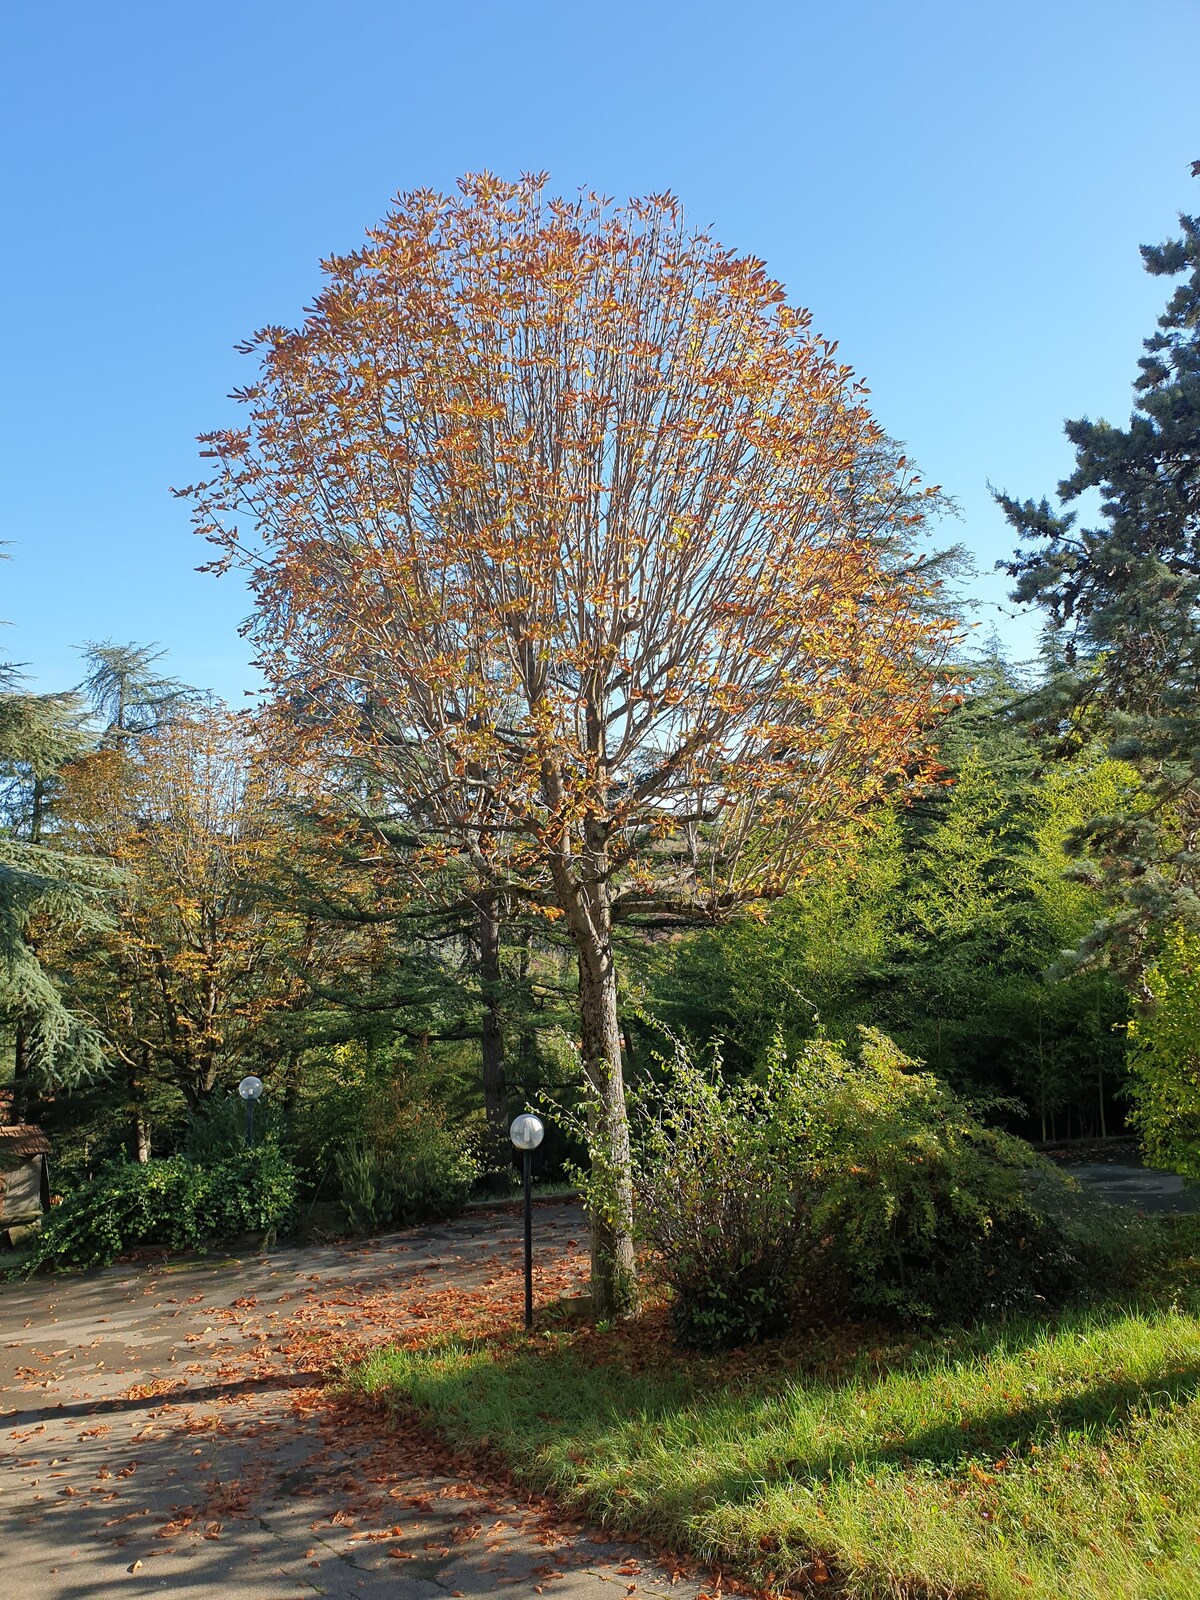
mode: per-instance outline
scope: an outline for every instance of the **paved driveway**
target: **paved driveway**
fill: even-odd
[[[409,1330],[484,1286],[511,1294],[519,1316],[520,1218],[511,1214],[476,1215],[454,1224],[393,1235],[359,1246],[285,1249],[245,1259],[114,1269],[85,1277],[0,1286],[0,1544],[6,1588],[15,1600],[110,1596],[149,1589],[201,1596],[287,1597],[549,1595],[564,1600],[606,1600],[629,1594],[697,1595],[696,1583],[669,1572],[633,1544],[613,1545],[516,1493],[497,1494],[456,1467],[417,1430],[388,1428],[379,1415],[331,1399],[325,1385],[330,1349],[347,1351]],[[583,1270],[581,1217],[566,1205],[538,1208],[539,1257],[562,1283]]]

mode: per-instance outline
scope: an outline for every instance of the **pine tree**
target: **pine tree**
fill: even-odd
[[[1126,428],[1080,418],[1065,425],[1077,455],[1074,473],[1059,485],[1060,508],[999,494],[999,502],[1025,542],[1006,568],[1017,580],[1014,598],[1045,607],[1059,666],[1055,679],[1064,726],[1103,733],[1113,756],[1134,764],[1142,780],[1125,805],[1081,828],[1076,847],[1095,859],[1094,874],[1117,890],[1123,907],[1081,947],[1139,968],[1147,931],[1173,921],[1200,921],[1200,218],[1183,215],[1181,236],[1141,252],[1148,272],[1180,279],[1139,364],[1135,410]],[[1099,491],[1102,515],[1093,526],[1078,526],[1077,502],[1090,491]]]
[[[0,681],[0,1022],[10,1047],[14,1114],[21,1119],[33,1094],[80,1082],[103,1069],[102,1044],[94,1028],[72,1010],[39,956],[41,939],[104,924],[105,894],[113,876],[98,863],[63,849],[55,831],[54,808],[64,767],[81,753],[86,744],[82,706],[72,694],[32,695],[20,689],[16,673],[8,668]]]
[[[97,716],[106,723],[106,741],[115,743],[124,737],[148,731],[196,702],[197,692],[179,680],[165,676],[154,669],[166,653],[153,645],[120,644],[110,641],[89,641],[83,648],[89,671],[78,689],[90,702]]]

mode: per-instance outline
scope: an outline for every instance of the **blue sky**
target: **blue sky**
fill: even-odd
[[[1167,291],[1141,271],[1137,245],[1169,236],[1178,210],[1200,210],[1188,164],[1200,156],[1200,0],[840,1],[609,0],[602,6],[520,0],[433,5],[381,1],[13,0],[0,20],[0,137],[3,141],[0,370],[0,531],[12,558],[0,567],[0,643],[46,689],[77,681],[80,640],[161,641],[178,675],[237,700],[253,680],[236,626],[249,604],[236,582],[196,574],[205,553],[169,489],[199,475],[194,435],[229,418],[228,391],[250,375],[232,345],[264,322],[294,322],[316,288],[321,255],[353,246],[398,189],[449,185],[464,170],[548,170],[564,191],[585,184],[618,196],[670,188],[724,242],[761,255],[869,383],[879,419],[960,503],[963,521],[952,528],[986,574],[1010,542],[985,484],[1040,496],[1070,468],[1064,416],[1127,416],[1136,359]],[[991,612],[1017,653],[1029,650],[1031,627]],[[1004,581],[984,576],[978,592],[1001,601]]]

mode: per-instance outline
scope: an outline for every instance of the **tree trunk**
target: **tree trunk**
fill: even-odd
[[[282,1109],[289,1118],[295,1111],[298,1099],[300,1083],[300,1052],[294,1049],[288,1053],[282,1079],[283,1083]]]
[[[143,1116],[140,1108],[135,1108],[132,1121],[131,1138],[131,1153],[135,1161],[140,1164],[149,1164],[151,1149],[150,1129]]]
[[[31,814],[29,833],[29,843],[36,845],[41,843],[46,811],[46,787],[44,779],[36,778],[32,787]]]
[[[17,1017],[14,1030],[14,1061],[12,1081],[12,1116],[15,1124],[24,1124],[28,1119],[31,1107],[32,1087],[25,1022],[23,1018]]]
[[[634,1246],[630,1139],[624,1091],[616,977],[606,888],[600,883],[587,895],[584,916],[571,919],[578,957],[580,1014],[584,1072],[589,1092],[593,1178],[599,1178],[602,1199],[591,1215],[593,1308],[599,1318],[628,1315],[637,1309],[638,1298]]]
[[[520,1085],[527,1096],[535,1083],[536,1030],[532,1022],[535,1006],[530,983],[532,934],[526,928],[521,934],[518,949],[518,967],[517,976],[521,987],[519,1011],[518,1057]]]
[[[130,1133],[130,1153],[133,1160],[140,1164],[149,1163],[151,1149],[150,1130],[144,1115],[143,1096],[143,1082],[149,1073],[149,1049],[144,1046],[142,1050],[142,1081],[131,1065],[127,1070],[127,1087],[129,1092],[131,1120]]]
[[[481,989],[484,1011],[481,1033],[482,1083],[487,1129],[486,1166],[499,1170],[508,1167],[510,1155],[507,1122],[508,1109],[503,1030],[500,1003],[501,974],[500,955],[500,923],[495,895],[481,896],[478,905],[478,931]]]

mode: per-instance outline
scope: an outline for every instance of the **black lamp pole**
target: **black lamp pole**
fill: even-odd
[[[262,1081],[255,1075],[247,1075],[238,1085],[238,1092],[246,1107],[246,1147],[252,1147],[253,1143],[254,1113],[255,1101],[262,1095],[263,1089]]]
[[[533,1327],[532,1197],[532,1153],[541,1143],[544,1136],[544,1127],[539,1117],[525,1112],[514,1120],[510,1129],[510,1137],[515,1148],[523,1155],[524,1225],[525,1327],[530,1331]]]
[[[528,1331],[533,1328],[532,1231],[532,1151],[526,1150],[523,1154],[524,1220],[525,1311],[525,1326]]]

